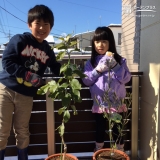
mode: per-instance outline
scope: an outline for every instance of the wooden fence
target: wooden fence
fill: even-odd
[[[50,155],[55,152],[57,153],[60,152],[60,146],[61,140],[59,136],[58,132],[55,132],[55,128],[60,125],[61,121],[61,117],[58,115],[57,111],[61,106],[60,100],[55,100],[54,103],[51,99],[44,95],[45,96],[39,95],[34,96],[33,110],[31,115],[30,124],[30,131],[31,135],[30,136],[29,155],[37,155],[46,154]],[[65,134],[65,142],[67,143],[68,153],[80,153],[93,152],[95,145],[95,124],[94,115],[91,111],[92,103],[92,98],[91,100],[89,89],[81,82],[83,87],[81,91],[82,103],[77,103],[76,108],[78,112],[78,115],[72,117],[66,125]],[[132,93],[132,105],[130,109],[131,114],[129,118],[129,121],[124,131],[125,135],[124,137],[125,143],[125,150],[131,151],[133,158],[137,156],[138,146],[138,118],[139,98],[140,78],[143,73],[137,72],[132,72],[132,78],[130,82],[126,84],[127,91]],[[8,140],[8,145],[6,151],[6,156],[13,156],[17,155],[17,150],[15,144],[15,140],[14,135],[12,130],[11,135]],[[106,133],[105,147],[109,147],[109,139]],[[50,80],[51,75],[46,75],[46,81]]]

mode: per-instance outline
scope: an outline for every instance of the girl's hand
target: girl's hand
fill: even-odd
[[[107,51],[106,54],[109,58],[107,60],[107,64],[108,68],[112,69],[113,68],[117,65],[117,63],[115,59],[114,58],[114,53]]]
[[[115,59],[113,58],[115,57],[111,57],[111,58],[107,60],[107,64],[108,68],[112,69],[113,68],[117,65],[117,63]]]
[[[108,67],[106,63],[102,64],[104,63],[99,63],[96,68],[97,71],[101,73],[107,71],[108,69]]]

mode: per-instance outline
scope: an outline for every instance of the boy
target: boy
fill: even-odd
[[[54,24],[54,16],[51,10],[47,6],[41,5],[36,5],[28,11],[28,26],[32,32],[29,33],[18,34],[12,37],[5,50],[3,54],[2,61],[3,70],[0,74],[0,160],[4,160],[5,149],[7,145],[7,140],[10,134],[11,127],[12,121],[12,114],[13,116],[13,123],[14,131],[16,139],[16,144],[18,151],[18,160],[28,160],[27,148],[29,144],[29,122],[31,114],[33,102],[33,97],[36,93],[39,87],[44,84],[42,77],[47,67],[50,67],[51,71],[56,75],[59,75],[61,65],[56,60],[55,55],[48,43],[44,40],[49,34]]]

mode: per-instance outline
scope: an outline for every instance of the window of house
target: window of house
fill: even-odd
[[[118,45],[121,45],[121,33],[118,33]]]

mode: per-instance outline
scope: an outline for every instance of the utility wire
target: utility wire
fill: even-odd
[[[25,23],[28,23],[24,21],[17,17],[11,13],[9,12],[1,6],[0,7],[1,8],[8,13],[14,17]]]
[[[0,13],[2,18],[0,19],[0,23],[1,29],[2,29],[4,34],[6,34],[2,24],[2,19],[4,21],[2,12],[1,11],[0,9]]]
[[[16,16],[9,12],[1,6],[0,7],[1,8],[5,11],[13,16],[21,21],[25,23],[28,23],[22,20]],[[59,30],[55,28],[52,29],[56,30],[60,32],[65,32],[60,30]]]
[[[22,11],[18,9],[20,8],[18,8],[7,0],[6,0],[7,2],[11,4],[11,5],[22,13],[26,15],[27,14]]]
[[[73,4],[81,6],[90,8],[94,9],[101,10],[109,12],[112,12],[118,14],[120,13],[116,12],[108,10],[107,10],[100,8],[93,7],[85,5],[72,2],[71,2],[64,0],[60,0],[58,1],[63,1],[64,2]]]
[[[5,12],[7,23],[9,26],[8,19],[6,12]],[[3,0],[4,4],[5,9],[6,8],[5,3],[5,1]],[[8,27],[8,29],[9,29],[9,28]]]
[[[2,33],[6,34],[4,31],[2,31],[4,32],[0,31]]]
[[[2,25],[7,27],[11,27],[11,28],[17,28],[17,29],[28,30],[24,28],[16,27],[15,26],[11,26],[9,25],[7,26],[7,25]],[[29,28],[28,29],[29,29]]]
[[[3,26],[0,19],[0,22],[1,28],[4,34],[6,34],[4,30]]]

